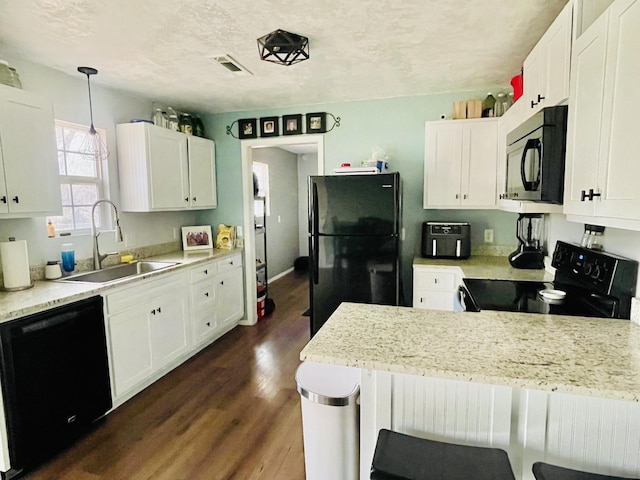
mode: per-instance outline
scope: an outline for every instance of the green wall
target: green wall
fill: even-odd
[[[453,101],[484,98],[487,91],[500,91],[494,88],[481,91],[449,93],[444,94],[304,106],[293,108],[227,113],[203,116],[207,137],[215,139],[218,182],[218,208],[214,211],[201,213],[199,220],[215,225],[222,223],[242,225],[241,159],[240,140],[226,134],[226,126],[238,119],[324,111],[341,118],[341,126],[325,134],[325,173],[345,162],[355,165],[370,157],[373,147],[378,144],[389,156],[391,169],[400,172],[403,184],[403,224],[406,235],[403,245],[403,275],[406,304],[411,302],[411,266],[413,257],[419,253],[421,222],[428,220],[470,221],[472,228],[472,247],[482,242],[484,228],[494,229],[495,245],[515,245],[515,214],[490,210],[424,210],[422,206],[423,198],[423,169],[425,121],[436,120],[443,114],[451,119]],[[237,124],[232,129],[237,133]],[[332,123],[329,116],[328,125]]]

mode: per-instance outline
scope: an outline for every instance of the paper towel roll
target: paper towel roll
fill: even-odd
[[[5,289],[15,289],[27,287],[31,285],[30,273],[27,246],[26,240],[20,240],[9,242],[0,242],[0,254],[1,258]]]

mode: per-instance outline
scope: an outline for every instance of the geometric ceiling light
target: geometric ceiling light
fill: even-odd
[[[109,155],[106,145],[104,141],[96,130],[93,123],[92,102],[90,84],[90,76],[98,73],[97,69],[90,67],[82,66],[77,68],[78,72],[85,74],[87,77],[89,97],[90,117],[91,123],[90,128],[85,137],[82,141],[78,152],[86,159],[90,159],[96,161],[103,161],[107,159]]]
[[[293,64],[298,63],[309,58],[309,49],[308,38],[279,29],[257,39],[260,59],[282,65],[289,66]]]

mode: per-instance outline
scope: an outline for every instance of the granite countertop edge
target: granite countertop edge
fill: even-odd
[[[51,308],[98,295],[102,295],[125,286],[132,286],[150,278],[156,278],[181,271],[200,264],[242,252],[242,249],[223,250],[218,248],[210,251],[187,252],[178,251],[145,258],[144,261],[175,262],[176,265],[131,278],[126,278],[104,284],[92,283],[75,283],[56,280],[43,280],[34,282],[34,287],[20,291],[10,292],[0,292],[0,323],[15,319]]]

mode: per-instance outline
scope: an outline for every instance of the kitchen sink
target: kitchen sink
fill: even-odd
[[[166,262],[144,261],[129,263],[103,269],[75,275],[58,280],[64,282],[99,283],[106,283],[127,278],[131,278],[167,268],[176,265],[178,262]]]

